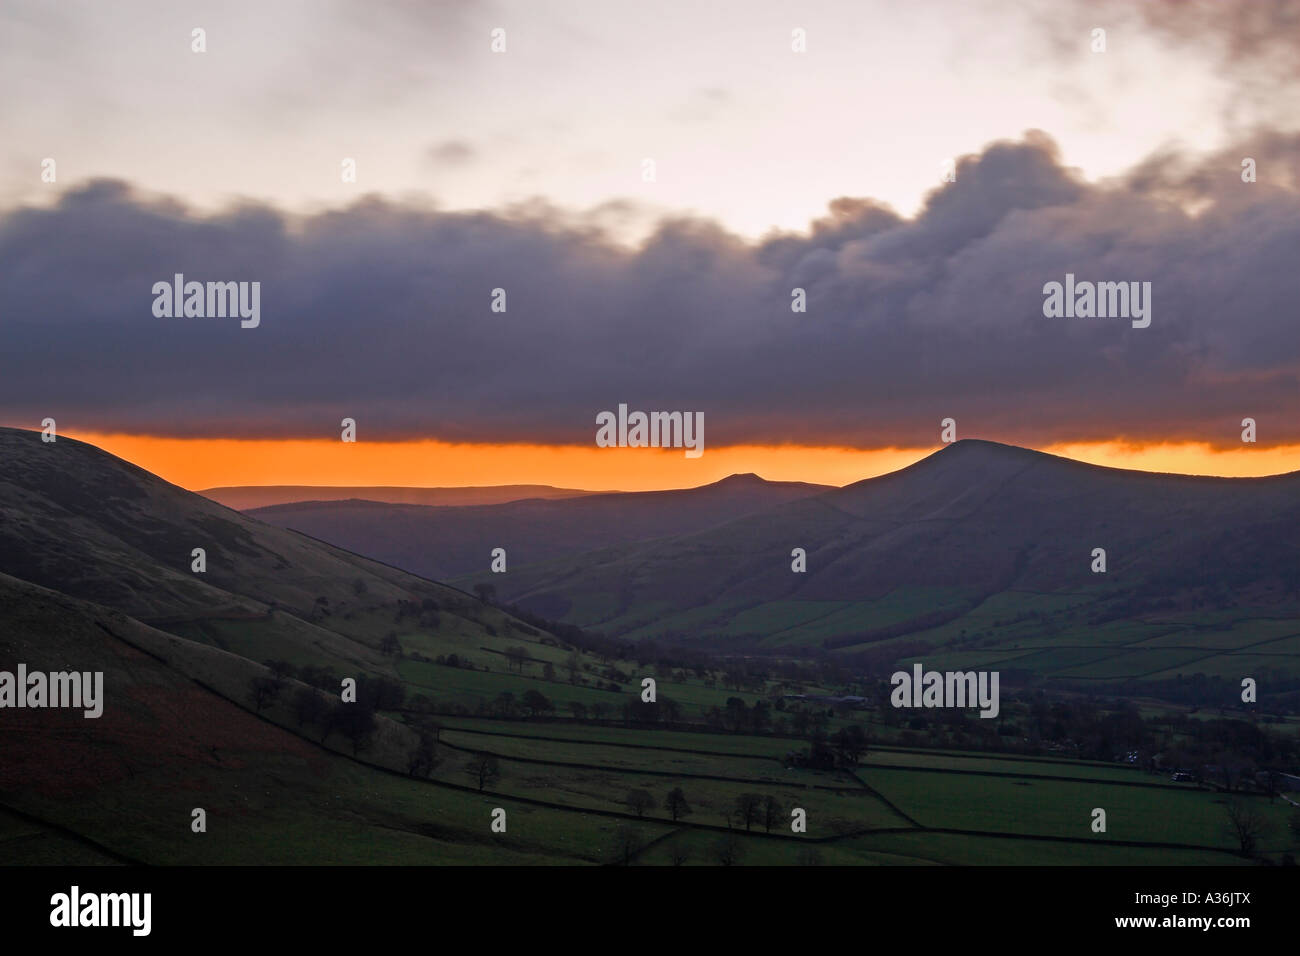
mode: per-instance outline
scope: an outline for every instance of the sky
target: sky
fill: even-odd
[[[842,484],[908,463],[938,447],[941,420],[954,418],[958,437],[986,437],[1119,466],[1213,474],[1264,474],[1300,469],[1300,275],[1299,3],[1292,1],[1149,3],[842,2],[482,3],[8,3],[0,9],[0,181],[0,423],[36,428],[44,418],[188,487],[252,483],[444,485],[530,482],[623,489],[696,485],[734,472]],[[625,402],[632,409],[702,411],[707,425],[705,455],[594,447],[595,415]],[[1152,323],[1043,316],[1043,286],[1070,273],[1082,280],[1151,282]],[[155,316],[153,286],[179,273],[191,280],[260,282],[260,320]],[[338,441],[343,417],[358,421],[356,445]],[[1258,422],[1258,442],[1241,443],[1245,417]],[[792,289],[804,289],[808,311],[791,311]],[[496,288],[506,290],[506,312],[489,308]],[[1244,158],[1255,160],[1256,182],[1242,182]]]

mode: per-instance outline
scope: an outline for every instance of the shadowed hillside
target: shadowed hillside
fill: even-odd
[[[4,462],[0,491],[0,572],[120,611],[143,621],[182,632],[194,622],[203,622],[194,636],[247,651],[258,661],[275,656],[372,669],[389,668],[378,650],[385,634],[394,627],[394,608],[410,607],[412,617],[436,613],[440,630],[459,640],[485,644],[488,626],[503,625],[506,616],[465,593],[263,523],[170,484],[145,471],[89,445],[65,438],[45,445],[36,432],[0,428],[0,461]],[[191,570],[196,547],[205,551],[206,572]],[[236,622],[223,637],[215,621]]]
[[[751,474],[734,476],[697,488],[658,492],[592,494],[565,500],[522,500],[504,504],[463,507],[430,507],[384,504],[370,501],[308,502],[258,509],[249,513],[267,522],[294,529],[425,576],[442,579],[488,570],[491,550],[504,547],[511,568],[603,548],[705,529],[770,507],[828,490],[823,486],[793,482],[770,482]]]
[[[1162,614],[1175,621],[1197,614],[1201,624],[1251,617],[1294,618],[1300,590],[1300,473],[1257,479],[1198,478],[1107,469],[995,443],[971,440],[955,443],[907,469],[792,502],[697,533],[605,550],[493,577],[502,595],[550,616],[621,635],[666,636],[842,648],[909,637],[937,646],[993,646],[1011,620],[1031,621],[1038,636],[1078,625],[1070,643],[1104,642],[1108,639],[1086,627]],[[791,551],[807,551],[807,573],[791,572]],[[1106,549],[1106,573],[1092,573],[1094,548]]]

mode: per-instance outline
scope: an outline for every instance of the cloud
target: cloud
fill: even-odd
[[[1054,0],[1042,0],[1025,12],[1048,42],[1048,49],[1057,63],[1076,57],[1088,58],[1088,40],[1092,28],[1106,28],[1111,49],[1121,51],[1134,47],[1131,38],[1144,35],[1181,57],[1204,65],[1206,72],[1219,77],[1229,94],[1218,106],[1226,127],[1235,130],[1262,123],[1294,128],[1295,112],[1293,105],[1300,79],[1300,0],[1248,0],[1241,2],[1211,0],[1079,0],[1067,5]]]
[[[477,152],[471,144],[458,140],[449,140],[435,144],[428,149],[426,156],[432,164],[442,167],[457,167],[466,165],[476,158]]]
[[[1295,0],[1252,0],[1248,3],[1224,3],[1219,0],[1154,0],[1135,6],[1144,22],[1155,31],[1178,42],[1214,50],[1224,64],[1255,65],[1265,69],[1282,67],[1292,75],[1300,77],[1300,62],[1294,54],[1300,43],[1300,3]],[[1130,7],[1115,0],[1107,0],[1112,7]]]
[[[1035,132],[961,159],[955,182],[934,191],[912,219],[864,197],[841,197],[805,232],[746,242],[707,219],[665,219],[643,245],[629,249],[608,238],[599,215],[583,216],[539,201],[493,212],[457,213],[370,197],[341,209],[298,218],[256,202],[202,217],[173,199],[143,196],[122,182],[98,181],[72,191],[51,208],[15,208],[0,216],[0,422],[34,425],[50,414],[66,429],[218,436],[335,436],[342,416],[356,417],[366,438],[591,443],[598,411],[617,407],[705,412],[710,445],[750,442],[834,443],[862,447],[933,444],[942,417],[956,417],[959,434],[1028,443],[1116,438],[1236,443],[1242,417],[1257,418],[1262,442],[1300,441],[1300,337],[1295,334],[1300,236],[1300,138],[1267,133],[1214,157],[1156,156],[1114,181],[1091,183],[1063,164],[1052,140]],[[1150,281],[1154,290],[1152,326],[1136,330],[1124,319],[1049,319],[1042,316],[1043,285],[1069,272],[1082,279]],[[188,279],[261,281],[261,327],[241,330],[238,320],[153,317],[151,286],[179,272]],[[1259,182],[1241,183],[1240,157],[1258,162]],[[791,289],[807,290],[808,313],[791,312]],[[489,309],[494,288],[507,291],[506,313]]]

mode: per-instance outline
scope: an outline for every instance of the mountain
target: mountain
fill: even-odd
[[[1117,676],[1156,675],[1191,661],[1216,657],[1214,645],[1201,650],[1176,634],[1213,627],[1226,629],[1225,646],[1300,633],[1296,612],[1300,589],[1300,473],[1253,479],[1189,477],[1104,468],[993,442],[965,439],[897,472],[773,507],[705,530],[619,546],[493,576],[500,596],[539,613],[620,636],[730,641],[756,646],[808,646],[834,650],[910,640],[924,647],[978,652],[974,657],[1035,663],[1025,648],[1054,642],[1081,652],[1109,642],[1130,652],[1149,638],[1184,652],[1132,654]],[[1274,663],[1293,669],[1297,648],[1283,643]],[[806,550],[807,572],[792,572],[792,550]],[[1095,548],[1105,549],[1106,571],[1092,572]],[[1122,645],[1112,630],[1123,620],[1134,626]],[[1073,673],[1063,657],[1050,667]]]
[[[427,577],[446,579],[488,571],[492,549],[505,548],[508,569],[665,536],[694,532],[828,490],[827,486],[792,482],[774,482],[746,473],[700,487],[673,491],[593,494],[561,500],[532,499],[492,505],[449,507],[386,504],[369,501],[306,502],[254,509],[248,513],[263,521],[303,533]]]
[[[473,861],[482,857],[476,810],[462,795],[460,761],[404,781],[419,735],[399,708],[425,713],[436,695],[445,707],[468,711],[480,698],[531,680],[508,674],[506,650],[513,644],[533,647],[531,660],[590,662],[585,654],[459,591],[260,522],[176,486],[88,444],[65,438],[46,444],[37,432],[2,428],[0,432],[0,672],[78,671],[103,673],[102,716],[87,720],[80,709],[0,707],[0,854],[9,862],[336,863]],[[344,676],[383,703],[370,726],[336,716]],[[504,848],[493,857],[501,863],[564,859],[571,851],[539,843],[531,849]],[[194,807],[205,809],[212,838],[198,839],[189,828]],[[272,681],[271,659],[280,674],[273,694],[254,698],[253,690]],[[195,548],[205,551],[206,570],[194,570]],[[303,696],[319,702],[305,714]]]
[[[454,605],[477,604],[467,595],[260,522],[176,486],[88,444],[65,438],[46,444],[38,433],[0,428],[0,459],[5,463],[0,486],[0,572],[112,608],[146,621],[227,610],[231,613],[264,614],[272,606],[302,622],[322,617],[324,608],[344,605],[355,612],[352,620],[334,622],[340,632],[360,634],[368,629],[361,621],[369,607],[432,597]],[[197,574],[192,568],[194,548],[203,549],[207,570]]]
[[[595,492],[542,485],[521,484],[476,487],[330,486],[293,485],[273,486],[228,486],[205,489],[197,493],[228,507],[243,511],[296,502],[336,501],[354,499],[401,504],[440,505],[453,506],[494,504],[525,499],[558,499],[585,496]]]
[[[399,633],[410,649],[431,659],[436,652],[503,651],[510,636],[539,632],[461,591],[256,520],[173,485],[96,447],[63,437],[46,445],[39,433],[0,428],[0,573],[181,637],[228,651],[258,665],[272,658],[349,675],[398,676],[397,661],[382,649],[386,638]],[[204,570],[195,571],[195,548],[203,550]]]

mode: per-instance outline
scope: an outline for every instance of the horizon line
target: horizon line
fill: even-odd
[[[767,482],[796,482],[837,488],[896,472],[953,447],[980,442],[1104,468],[1150,474],[1226,479],[1280,477],[1300,471],[1300,444],[1254,445],[1220,449],[1203,442],[1141,442],[1127,441],[1055,442],[1038,447],[973,436],[937,446],[857,448],[795,444],[714,446],[698,459],[686,459],[672,450],[516,443],[453,443],[429,439],[400,442],[362,441],[348,444],[335,439],[281,439],[179,438],[67,430],[58,436],[85,442],[191,491],[256,487],[440,489],[496,488],[525,485],[585,493],[626,493],[701,488],[738,475],[753,475]],[[14,429],[39,435],[40,429]]]

